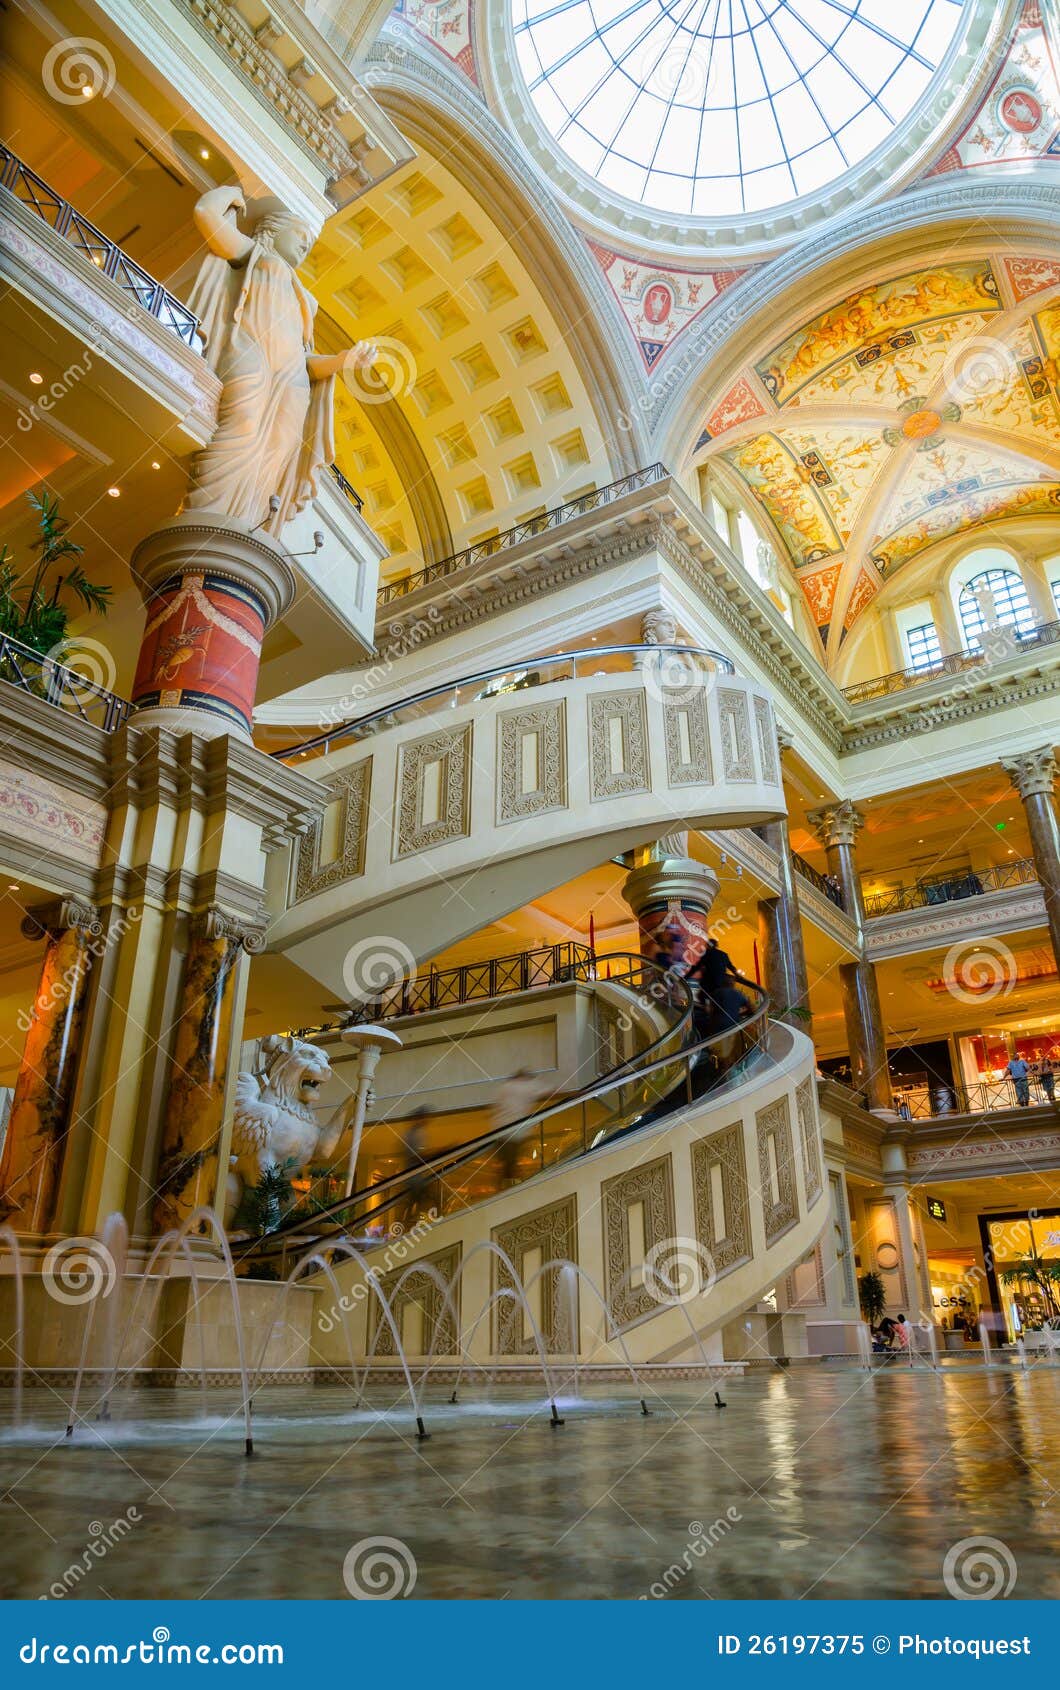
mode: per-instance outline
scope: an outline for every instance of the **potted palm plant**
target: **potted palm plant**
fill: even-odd
[[[1003,1284],[1030,1291],[1040,1304],[1040,1312],[1027,1315],[1023,1323],[1025,1341],[1029,1347],[1053,1347],[1060,1342],[1060,1258],[1044,1258],[1035,1251],[1032,1244],[1031,1253],[998,1269],[998,1277]]]
[[[886,1307],[886,1294],[881,1276],[875,1272],[866,1272],[858,1278],[858,1295],[862,1316],[871,1329],[879,1324]]]
[[[31,492],[26,496],[37,516],[39,533],[31,548],[37,556],[26,569],[18,569],[5,543],[0,549],[0,632],[40,655],[61,663],[73,601],[100,615],[107,614],[112,589],[90,581],[79,561],[83,548],[68,537],[69,521],[59,514],[59,498],[44,491],[39,495]],[[28,589],[22,585],[28,575]]]

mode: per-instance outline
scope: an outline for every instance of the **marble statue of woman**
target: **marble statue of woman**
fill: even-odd
[[[239,188],[223,187],[206,192],[195,206],[194,219],[209,249],[188,304],[199,318],[207,360],[222,382],[217,424],[209,444],[193,458],[183,510],[221,514],[278,535],[316,492],[318,471],[333,460],[333,393],[335,377],[344,370],[372,365],[376,349],[365,342],[332,357],[312,351],[316,302],[295,274],[314,242],[311,229],[274,198],[256,202],[250,212],[249,233],[241,232],[235,218],[248,212]],[[278,507],[270,510],[271,496],[278,498]]]

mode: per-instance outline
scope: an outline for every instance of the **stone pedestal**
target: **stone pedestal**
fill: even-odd
[[[0,1166],[0,1219],[22,1233],[39,1234],[52,1228],[68,1133],[94,943],[104,931],[96,909],[73,899],[29,913],[21,925],[25,937],[47,940],[39,986],[28,1026]]]
[[[634,913],[640,929],[640,951],[647,961],[662,954],[689,967],[700,959],[707,942],[707,920],[720,883],[715,871],[687,856],[687,833],[676,833],[648,848],[644,861],[637,865],[622,886],[622,895]]]
[[[132,693],[137,726],[155,725],[207,735],[250,734],[262,643],[267,630],[293,602],[296,576],[279,541],[228,518],[197,512],[181,515],[140,542],[131,556],[132,569],[144,596],[147,615]]]
[[[1053,793],[1056,773],[1056,764],[1051,744],[1010,760],[1002,760],[1002,766],[1009,775],[1023,803],[1038,880],[1042,888],[1054,959],[1060,969],[1060,835]]]

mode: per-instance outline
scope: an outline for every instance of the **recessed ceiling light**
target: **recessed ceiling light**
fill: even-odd
[[[117,498],[121,496],[121,489],[115,486],[112,486],[107,489],[108,497]]]
[[[9,883],[8,888],[9,891],[16,892],[20,890],[20,887],[18,883]]]
[[[151,466],[153,470],[159,470],[161,466],[159,461],[152,461]]]
[[[200,156],[204,161],[209,160],[210,156],[209,150],[205,148],[200,150]]]
[[[81,94],[84,99],[91,99],[94,95],[95,89],[90,83],[86,83],[81,88]]]
[[[34,385],[41,385],[44,379],[41,373],[34,371],[29,374],[29,381]]]

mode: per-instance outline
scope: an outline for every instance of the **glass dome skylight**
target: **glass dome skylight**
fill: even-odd
[[[612,194],[662,212],[714,218],[764,212],[825,189],[885,142],[925,95],[961,24],[968,0],[620,0],[510,0],[519,65],[536,114],[566,157]]]

